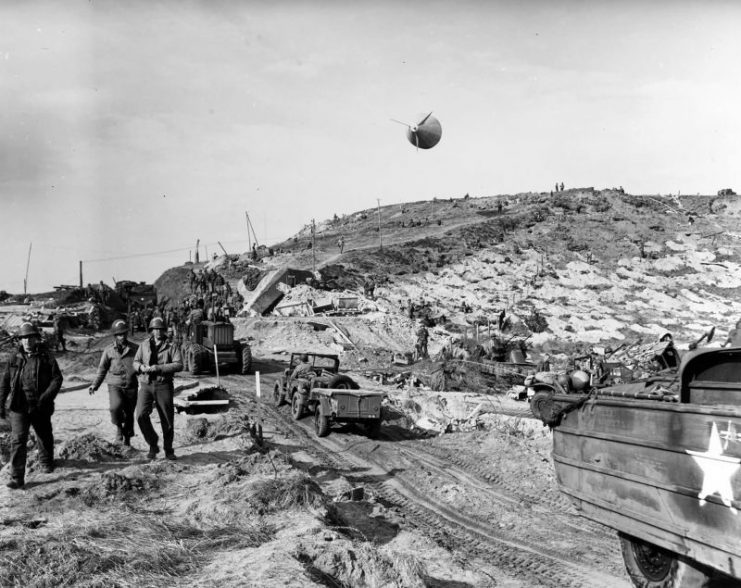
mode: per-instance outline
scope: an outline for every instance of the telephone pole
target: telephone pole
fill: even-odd
[[[316,220],[312,219],[311,233],[312,245],[312,264],[313,272],[316,273],[316,266],[315,243],[315,221]]]
[[[28,255],[27,262],[26,271],[24,281],[24,296],[27,292],[27,283],[30,264],[32,245],[32,241],[29,245]]]
[[[379,243],[379,249],[382,249],[382,243],[381,222],[380,202],[380,198],[377,198],[378,212],[378,221]]]

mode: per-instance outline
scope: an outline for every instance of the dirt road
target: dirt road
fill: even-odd
[[[384,583],[372,578],[370,563],[383,555],[398,568],[402,557],[415,559],[416,583],[403,579],[385,585],[545,587],[628,587],[616,536],[611,531],[582,519],[556,489],[549,457],[551,441],[545,436],[535,439],[520,436],[514,428],[451,434],[426,439],[392,423],[384,426],[379,440],[369,440],[360,428],[350,425],[334,426],[330,437],[319,439],[314,435],[311,418],[293,421],[289,408],[255,400],[255,376],[226,375],[220,381],[234,397],[234,408],[226,415],[177,415],[175,445],[179,460],[174,463],[144,460],[146,446],[139,434],[124,452],[101,440],[112,440],[105,386],[93,397],[83,388],[59,394],[54,423],[59,452],[67,455],[53,474],[37,474],[32,463],[25,491],[0,490],[0,542],[37,541],[49,546],[50,538],[84,520],[88,531],[94,521],[111,520],[113,506],[135,512],[183,521],[231,520],[244,516],[243,484],[255,484],[260,477],[274,477],[274,482],[295,471],[307,473],[332,500],[330,527],[316,522],[316,517],[289,510],[271,513],[268,520],[279,536],[239,554],[219,543],[199,542],[200,562],[159,585],[178,585],[269,586],[295,585],[298,577],[302,586],[372,586]],[[224,434],[197,436],[193,431],[227,419],[233,425],[245,416],[262,424],[265,449],[255,455],[250,439],[233,427]],[[277,362],[257,362],[263,394],[269,393],[282,365]],[[179,386],[211,386],[215,377],[178,378]],[[81,439],[94,439],[100,457],[80,456]],[[100,528],[89,538],[91,549],[101,549]],[[291,553],[294,566],[285,564],[285,553]],[[15,567],[26,565],[20,553]]]
[[[288,406],[278,407],[266,400],[261,406],[264,433],[271,443],[298,445],[315,460],[314,475],[341,475],[392,510],[408,525],[434,538],[448,549],[464,555],[478,571],[510,586],[539,586],[606,587],[631,586],[625,575],[617,537],[612,531],[579,517],[569,502],[557,491],[549,458],[550,440],[546,436],[535,444],[510,432],[495,431],[450,434],[432,438],[417,438],[401,427],[384,426],[380,440],[367,439],[360,427],[352,425],[335,425],[329,438],[316,438],[310,416],[294,422]],[[254,395],[254,377],[229,376],[223,379],[228,387],[241,389],[240,394]],[[266,374],[261,377],[261,392],[271,391],[275,375]]]

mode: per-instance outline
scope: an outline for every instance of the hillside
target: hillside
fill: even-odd
[[[473,586],[611,588],[630,586],[614,531],[583,518],[558,490],[551,458],[551,430],[530,415],[527,404],[505,397],[516,376],[493,379],[438,361],[434,355],[464,333],[460,350],[472,351],[476,324],[483,340],[491,333],[527,341],[532,360],[551,350],[556,367],[588,345],[652,340],[672,330],[681,348],[711,325],[718,326],[717,346],[741,312],[738,219],[741,207],[733,197],[650,197],[587,189],[558,193],[427,201],[380,208],[382,249],[376,209],[316,224],[315,246],[308,228],[272,248],[274,254],[255,263],[248,255],[171,268],[156,281],[159,297],[176,303],[189,292],[188,269],[210,266],[250,297],[285,268],[320,270],[315,282],[282,287],[288,303],[356,297],[362,312],[344,316],[242,316],[234,320],[237,336],[252,342],[255,375],[176,373],[177,394],[223,386],[231,400],[225,412],[175,415],[175,461],[145,458],[148,447],[138,430],[129,448],[113,441],[107,392],[87,393],[110,333],[72,327],[67,334],[68,351],[55,354],[65,379],[54,413],[56,470],[42,473],[35,452],[30,452],[25,489],[14,491],[0,484],[0,545],[4,554],[0,585],[169,586],[321,586],[394,587]],[[381,436],[370,440],[363,425],[335,423],[329,437],[316,436],[312,417],[296,418],[290,406],[277,404],[273,393],[293,351],[340,353],[341,367],[364,390],[384,396]],[[396,355],[412,350],[419,317],[408,317],[408,300],[434,319],[428,347],[434,359],[395,366]],[[37,302],[3,306],[3,326],[13,331],[28,312],[44,310]],[[0,463],[8,462],[11,437],[7,421],[0,421]],[[378,284],[373,299],[363,295],[362,283],[371,274]],[[504,308],[508,320],[501,334],[496,320]],[[335,243],[341,233],[347,242],[342,254]],[[253,434],[258,423],[265,438]]]
[[[574,344],[610,344],[657,337],[670,330],[682,346],[715,325],[721,338],[741,313],[739,233],[735,232],[741,210],[737,197],[693,196],[680,197],[640,196],[590,188],[568,190],[554,194],[527,194],[425,201],[380,207],[380,238],[378,209],[371,209],[317,223],[312,251],[310,226],[305,226],[295,236],[272,247],[276,255],[251,266],[246,255],[227,272],[233,284],[246,272],[282,267],[311,269],[314,262],[332,288],[360,289],[365,276],[373,275],[379,286],[376,293],[385,316],[402,321],[407,300],[431,306],[434,314],[444,315],[449,324],[434,337],[431,347],[442,345],[447,335],[475,322],[486,324],[504,308],[515,325],[537,314],[548,324],[543,332],[533,333],[529,343],[536,349],[572,349]],[[172,268],[159,281],[171,280],[184,268]],[[409,324],[400,325],[400,336],[407,345]],[[345,251],[340,254],[336,241],[341,234],[345,239]],[[461,311],[463,301],[472,309],[468,314]]]

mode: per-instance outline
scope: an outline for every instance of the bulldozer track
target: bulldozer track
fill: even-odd
[[[398,508],[414,524],[427,530],[432,538],[446,539],[487,564],[500,569],[521,579],[525,576],[529,585],[535,586],[576,588],[615,587],[617,578],[569,558],[562,552],[503,536],[495,531],[491,526],[453,508],[442,501],[418,490],[418,481],[404,479],[403,472],[395,472],[391,479],[380,481],[363,480],[363,484],[388,503]],[[325,466],[341,472],[352,480],[354,467],[372,465],[388,473],[386,458],[371,451],[361,455],[347,448],[338,453],[331,440],[315,438],[308,422],[298,422],[273,405],[266,404],[267,411],[284,428],[299,439]],[[438,473],[455,478],[478,491],[487,490],[479,481],[463,471],[443,467],[434,457],[407,447],[401,452],[408,457],[421,458]],[[494,488],[487,492],[493,498],[511,507],[516,500],[507,497]],[[359,446],[376,443],[363,438]]]

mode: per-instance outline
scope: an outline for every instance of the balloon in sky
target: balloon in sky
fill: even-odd
[[[441,140],[442,130],[440,122],[430,112],[426,114],[421,114],[417,116],[418,122],[413,125],[393,119],[393,121],[407,126],[407,137],[410,143],[420,149],[429,149],[435,146]]]

